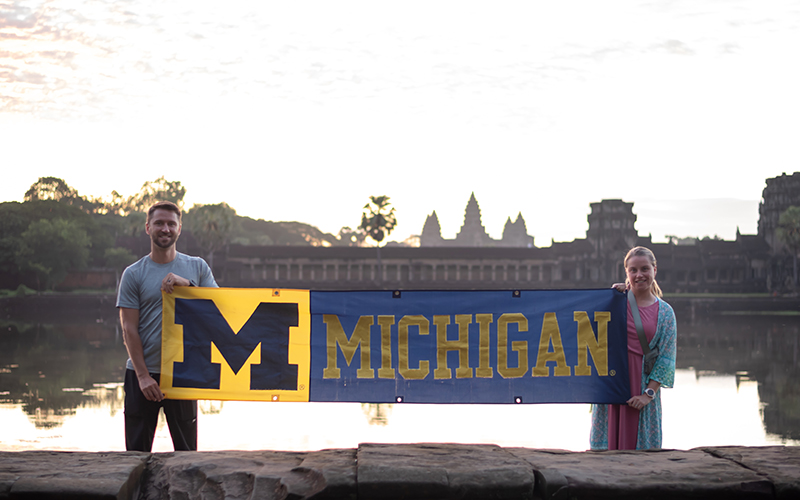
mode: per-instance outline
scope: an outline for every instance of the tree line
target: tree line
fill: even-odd
[[[40,290],[51,289],[61,283],[70,271],[78,271],[91,267],[111,268],[119,271],[138,258],[129,249],[116,244],[120,238],[139,235],[143,230],[147,206],[161,198],[181,204],[187,190],[178,181],[168,181],[163,177],[144,184],[138,193],[125,197],[114,191],[108,199],[82,196],[62,179],[54,177],[41,177],[24,193],[23,202],[0,202],[0,288],[12,288],[22,285]]]
[[[126,245],[124,241],[143,236],[147,209],[156,201],[171,201],[183,209],[186,189],[180,181],[171,181],[163,177],[144,183],[138,192],[125,197],[115,190],[106,198],[84,196],[62,179],[54,177],[40,177],[26,192],[22,202],[0,202],[0,288],[13,289],[22,285],[39,290],[53,289],[63,282],[69,272],[95,268],[113,269],[118,273],[139,258]],[[324,233],[314,226],[298,222],[275,222],[239,216],[227,203],[196,205],[184,211],[183,222],[184,232],[188,231],[210,265],[214,265],[214,257],[229,244],[270,245],[363,246],[368,237],[378,243],[396,226],[396,217],[386,196],[372,198],[364,209],[361,226],[354,229],[345,226],[335,235]]]

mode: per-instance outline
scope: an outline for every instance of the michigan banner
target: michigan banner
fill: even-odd
[[[627,356],[627,312],[625,295],[614,290],[423,291],[328,291],[178,287],[173,294],[163,293],[163,338],[161,388],[169,399],[403,403],[624,403],[630,396]]]

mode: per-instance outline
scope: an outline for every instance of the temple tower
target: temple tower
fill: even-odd
[[[528,235],[526,225],[521,213],[520,211],[516,220],[512,222],[509,216],[505,224],[501,243],[500,241],[501,246],[514,247],[533,247],[534,239],[532,236]]]
[[[607,199],[600,202],[590,204],[591,212],[587,217],[589,225],[586,235],[588,240],[594,247],[596,256],[602,259],[622,260],[626,252],[635,245],[638,239],[638,234],[634,227],[637,217],[633,212],[633,203],[624,202],[619,199]]]
[[[762,199],[759,205],[758,235],[764,238],[771,248],[772,253],[779,253],[783,249],[783,245],[777,236],[776,231],[780,215],[791,206],[800,206],[800,172],[796,172],[791,175],[784,174],[778,177],[766,179],[766,186],[762,192]]]
[[[435,209],[426,219],[420,238],[420,246],[444,246],[445,243],[441,235],[441,227]]]
[[[486,231],[481,221],[481,215],[478,203],[473,192],[470,197],[465,212],[465,218],[464,223],[461,228],[455,239],[456,246],[467,247],[475,247],[490,246],[493,242]]]

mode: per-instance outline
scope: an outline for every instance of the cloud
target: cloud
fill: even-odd
[[[681,55],[694,55],[695,51],[690,48],[687,44],[679,40],[668,40],[662,44],[657,45],[655,46],[656,50],[660,49],[668,52],[672,54]]]
[[[19,52],[4,51],[0,51],[0,60],[7,59],[25,59],[27,56],[27,54]]]
[[[0,30],[7,28],[23,29],[32,29],[37,23],[36,17],[29,8],[18,4],[14,2],[0,2]]]
[[[27,71],[7,71],[5,72],[0,72],[0,81],[5,81],[9,83],[25,83],[39,85],[44,84],[47,78],[44,74]]]
[[[76,51],[67,51],[47,50],[37,52],[38,56],[45,59],[49,59],[65,63],[69,62],[74,61],[77,55]]]

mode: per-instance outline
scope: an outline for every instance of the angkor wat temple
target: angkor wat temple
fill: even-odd
[[[634,226],[637,218],[631,202],[609,199],[591,204],[586,237],[568,242],[553,242],[550,247],[536,248],[520,213],[514,223],[509,217],[501,241],[490,238],[481,222],[478,203],[473,194],[467,205],[464,224],[454,240],[443,240],[435,211],[428,217],[420,237],[421,247],[387,246],[379,249],[360,247],[230,246],[222,269],[214,270],[225,286],[324,289],[467,289],[604,288],[624,278],[622,260],[627,250],[636,245],[650,246],[658,258],[658,280],[665,292],[752,292],[785,291],[791,287],[791,257],[775,235],[778,217],[789,206],[800,205],[800,177],[799,173],[767,179],[759,209],[758,235],[737,234],[735,240],[701,239],[690,245],[652,242],[651,238],[639,235]]]
[[[531,248],[535,245],[533,236],[528,235],[526,225],[521,213],[513,223],[509,217],[505,225],[501,240],[494,240],[487,233],[482,223],[479,205],[473,193],[470,197],[465,212],[464,224],[454,240],[447,240],[442,238],[440,224],[435,211],[427,217],[420,238],[420,246],[425,247],[520,247]]]

